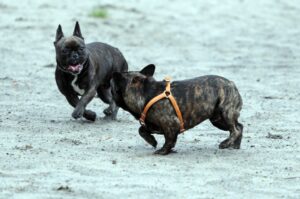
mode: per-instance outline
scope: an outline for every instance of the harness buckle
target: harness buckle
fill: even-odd
[[[171,94],[171,92],[166,90],[164,92],[166,98],[170,98],[169,97]]]
[[[170,82],[171,81],[171,77],[168,76],[163,79],[167,82]]]

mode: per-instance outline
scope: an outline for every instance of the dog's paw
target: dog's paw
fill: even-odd
[[[107,116],[111,116],[113,113],[113,111],[111,107],[109,106],[108,108],[104,109],[103,113]]]
[[[153,135],[148,136],[150,137],[146,136],[148,137],[144,137],[145,141],[149,144],[156,149],[158,143],[157,142]]]
[[[83,108],[79,107],[76,107],[72,114],[72,117],[76,119],[81,118],[83,116],[84,112],[84,108],[82,107]]]
[[[156,148],[158,143],[157,142],[155,139],[155,138],[150,142],[148,142],[149,144],[155,148]]]
[[[232,141],[228,138],[226,139],[219,144],[219,149],[233,148],[233,144],[234,145]]]
[[[117,119],[116,115],[105,115],[103,119],[106,120],[116,120]]]
[[[103,111],[103,112],[105,115],[104,119],[107,120],[116,120],[117,118],[117,110],[112,108],[112,106],[110,106]]]
[[[96,113],[90,110],[85,110],[84,113],[83,117],[87,119],[87,120],[94,121],[96,120],[96,115],[97,117]]]
[[[162,148],[160,149],[155,151],[154,154],[157,155],[166,155],[170,153],[172,151],[170,149]]]

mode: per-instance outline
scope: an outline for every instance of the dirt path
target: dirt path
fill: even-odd
[[[299,117],[300,99],[300,27],[300,5],[298,1],[275,1],[228,0],[222,1],[214,0],[205,2],[172,0],[156,1],[79,1],[75,4],[73,0],[58,1],[34,0],[17,1],[1,0],[0,5],[0,150],[0,198],[147,198],[300,198],[300,121]],[[117,122],[108,122],[101,119],[105,105],[96,98],[89,107],[97,111],[99,118],[95,123],[89,123],[83,120],[77,122],[71,118],[72,109],[57,89],[54,81],[55,59],[53,43],[57,25],[61,23],[66,34],[71,34],[76,19],[80,21],[83,34],[87,42],[100,41],[116,46],[124,53],[132,70],[137,70],[151,62],[157,65],[156,79],[161,79],[166,75],[171,75],[175,79],[184,79],[207,74],[215,74],[224,76],[234,81],[242,94],[244,105],[240,120],[244,125],[244,137],[241,150],[218,150],[218,144],[229,135],[217,129],[206,122],[180,136],[176,147],[177,153],[162,157],[152,155],[154,150],[141,139],[137,132],[139,124],[127,113],[121,110]],[[89,14],[96,5],[107,11],[107,18],[91,18]],[[157,136],[160,146],[163,142],[162,136]]]

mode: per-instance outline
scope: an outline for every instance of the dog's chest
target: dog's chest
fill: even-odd
[[[79,95],[83,95],[85,92],[85,90],[80,88],[77,81],[78,77],[79,76],[75,75],[73,81],[72,79],[71,85],[74,91],[78,93]]]

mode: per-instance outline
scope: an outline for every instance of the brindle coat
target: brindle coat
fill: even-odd
[[[222,77],[210,75],[187,80],[171,82],[171,91],[176,100],[181,111],[184,121],[184,126],[186,130],[192,128],[207,119],[209,119],[213,125],[222,130],[231,132],[227,139],[220,143],[219,148],[223,149],[232,147],[239,150],[242,138],[243,125],[238,122],[239,113],[242,107],[242,99],[234,83]],[[154,97],[161,93],[165,90],[166,85],[166,81],[156,81],[153,77],[155,66],[151,64],[147,66],[139,72],[113,73],[113,97],[117,105],[129,112],[138,120],[142,112],[147,103]],[[145,121],[146,125],[139,128],[139,134],[153,147],[157,147],[157,142],[152,134],[155,133],[163,134],[165,138],[165,145],[154,153],[164,155],[169,153],[176,143],[177,137],[180,132],[180,123],[173,107],[168,99],[162,99],[153,105],[148,112]]]

